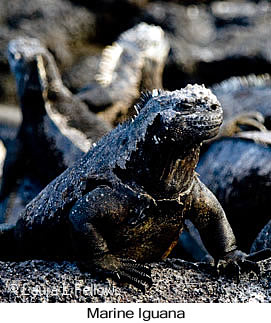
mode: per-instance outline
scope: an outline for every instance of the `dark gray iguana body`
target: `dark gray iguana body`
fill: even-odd
[[[2,228],[1,240],[6,244],[1,250],[8,259],[13,256],[28,257],[64,257],[73,256],[89,270],[97,270],[106,274],[110,274],[139,286],[144,282],[151,282],[147,269],[142,265],[134,263],[131,258],[141,263],[160,260],[167,257],[176,243],[180,232],[184,226],[184,221],[187,217],[196,225],[208,250],[216,259],[241,260],[246,264],[245,255],[237,250],[233,233],[222,208],[212,193],[199,180],[194,170],[198,161],[200,145],[202,141],[216,135],[222,122],[222,109],[215,96],[203,86],[189,85],[184,89],[171,92],[154,90],[151,94],[145,95],[138,107],[139,113],[135,120],[124,123],[102,138],[92,150],[48,185],[25,209],[15,227]]]
[[[256,143],[271,144],[271,137],[266,128],[270,128],[271,112],[271,79],[269,74],[259,76],[253,75],[241,77],[233,77],[216,85],[212,89],[222,106],[223,110],[223,122],[218,135],[205,143],[201,152],[201,157],[198,169],[202,180],[216,196],[224,209],[242,250],[249,250],[252,242],[259,230],[267,220],[268,212],[262,211],[259,222],[255,223],[255,214],[259,208],[265,210],[268,206],[268,188],[269,177],[262,165],[269,166],[268,149]],[[191,257],[197,260],[210,259],[210,257],[202,247],[202,243],[196,241],[195,237],[199,237],[192,224],[187,226],[188,231],[184,230],[180,237],[178,255],[190,259]],[[235,137],[236,139],[222,139],[215,143],[220,137]],[[252,139],[255,143],[237,139],[238,138]]]
[[[20,211],[52,180],[70,166],[86,152],[94,142],[112,128],[90,112],[85,104],[71,94],[63,85],[53,57],[37,39],[21,37],[10,42],[8,48],[8,56],[11,69],[16,79],[17,88],[22,114],[22,122],[15,139],[8,145],[7,154],[4,165],[0,192],[2,221],[9,222],[16,222]]]

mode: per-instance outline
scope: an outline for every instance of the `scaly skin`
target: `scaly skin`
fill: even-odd
[[[142,264],[166,258],[176,243],[180,232],[183,228],[185,219],[190,219],[197,227],[208,250],[216,260],[221,259],[235,264],[239,260],[244,264],[248,264],[245,254],[237,250],[235,238],[222,208],[216,198],[198,179],[195,169],[198,159],[200,146],[203,141],[216,135],[222,122],[222,109],[216,97],[203,86],[189,84],[186,88],[172,92],[155,90],[143,96],[136,108],[139,112],[135,119],[120,125],[101,139],[93,149],[53,181],[28,205],[15,226],[3,229],[0,237],[2,241],[12,240],[3,251],[6,255],[24,257],[64,257],[73,256],[86,269],[108,275],[112,275],[117,279],[131,283],[143,289],[145,285],[151,283],[150,270]],[[14,239],[9,239],[13,233]]]

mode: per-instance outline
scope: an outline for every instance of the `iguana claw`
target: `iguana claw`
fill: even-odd
[[[127,261],[127,258],[122,264],[119,270],[119,273],[121,277],[120,281],[129,283],[135,286],[145,293],[146,289],[146,286],[150,287],[152,284],[151,271],[149,267],[145,265],[137,263],[133,260]]]
[[[224,260],[220,260],[218,263],[217,267],[218,275],[221,276],[225,276],[231,278],[236,278],[238,284],[240,281],[240,272],[241,272],[239,264],[235,261],[232,261],[228,262]]]
[[[134,259],[125,259],[119,258],[111,254],[105,254],[101,257],[95,259],[93,263],[88,263],[84,262],[83,266],[88,268],[95,272],[100,276],[107,277],[111,277],[118,282],[122,282],[131,284],[138,288],[145,293],[147,287],[152,285],[151,271],[149,267],[145,265],[137,263]]]
[[[248,272],[253,271],[258,277],[260,274],[260,267],[257,262],[271,257],[271,249],[266,249],[258,252],[252,253],[248,255],[238,250],[233,251],[227,254],[223,259],[218,262],[218,271],[221,276],[221,274],[232,277],[236,277],[238,283],[240,280],[240,273],[244,272]]]

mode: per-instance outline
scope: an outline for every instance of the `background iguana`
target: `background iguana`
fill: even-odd
[[[219,133],[220,136],[232,136],[240,132],[248,130],[254,130],[265,131],[271,128],[271,78],[269,74],[257,75],[251,74],[251,75],[240,77],[233,77],[213,86],[212,90],[219,100],[223,108],[223,114],[224,121]]]
[[[162,87],[162,76],[164,67],[169,50],[169,45],[164,33],[160,27],[141,23],[122,33],[114,43],[103,50],[99,68],[99,71],[96,76],[96,83],[87,86],[79,92],[77,96],[87,104],[91,110],[98,112],[101,117],[115,125],[120,121],[125,120],[129,109],[133,107],[133,103],[138,99],[142,90],[149,90]]]
[[[96,115],[89,111],[86,105],[70,93],[68,89],[63,86],[58,70],[53,57],[43,45],[35,38],[19,37],[8,44],[8,57],[12,73],[15,77],[22,115],[22,121],[15,139],[8,145],[6,158],[4,164],[0,192],[0,203],[2,221],[15,223],[21,210],[53,179],[71,165],[88,150],[95,141],[112,128],[101,120]]]

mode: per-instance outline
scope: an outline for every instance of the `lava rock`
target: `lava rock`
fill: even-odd
[[[100,281],[89,273],[80,272],[75,264],[67,262],[58,263],[35,260],[15,263],[5,262],[0,262],[0,302],[11,303],[39,303],[43,302],[54,303],[95,303],[108,302],[112,303],[121,302],[148,302],[153,303],[160,302],[173,303],[178,302],[182,303],[237,302],[243,303],[248,302],[261,303],[270,301],[271,283],[271,264],[270,260],[261,261],[260,265],[263,272],[259,279],[253,273],[247,274],[243,273],[239,284],[234,280],[215,276],[197,269],[198,267],[177,259],[172,259],[164,262],[151,264],[154,284],[144,294],[131,285],[116,285],[112,280]]]

